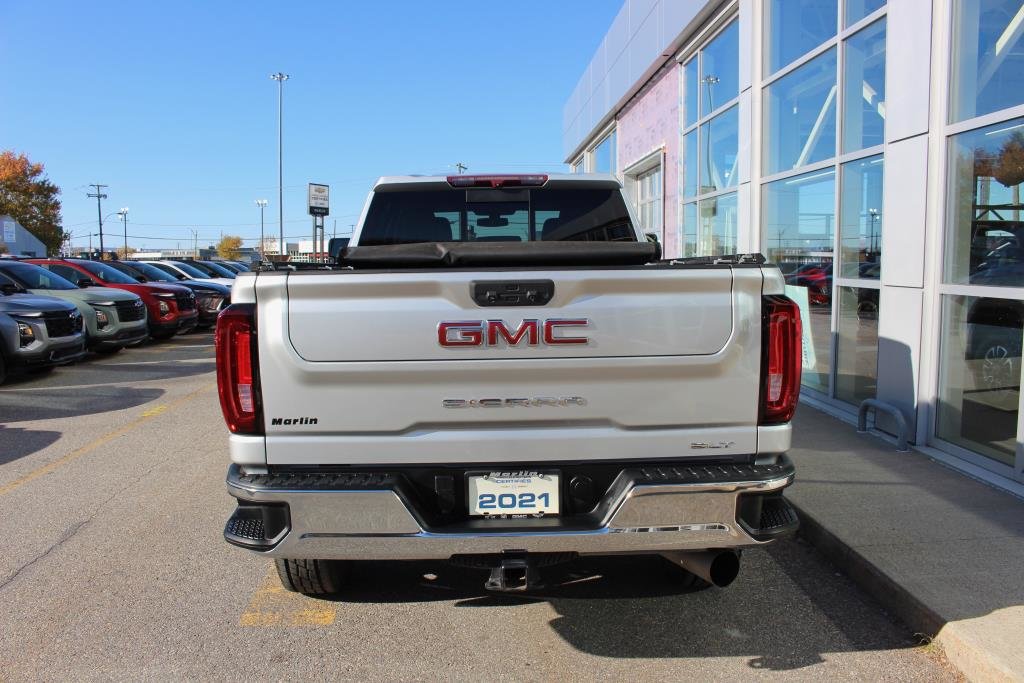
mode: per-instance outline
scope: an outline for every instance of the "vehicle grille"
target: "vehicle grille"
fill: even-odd
[[[196,309],[196,302],[194,294],[190,292],[180,293],[175,295],[177,304],[179,311],[191,311]]]
[[[119,302],[115,303],[118,317],[121,322],[129,322],[141,320],[145,318],[145,306],[141,300],[135,300],[137,301]]]
[[[77,310],[73,312],[64,312],[50,313],[45,316],[45,322],[48,336],[52,338],[70,336],[82,331],[83,327],[83,322],[81,314]]]

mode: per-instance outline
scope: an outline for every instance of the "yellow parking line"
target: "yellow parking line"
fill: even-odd
[[[61,467],[129,432],[152,417],[173,409],[191,400],[203,392],[213,388],[215,384],[208,384],[167,404],[148,410],[140,417],[120,428],[100,437],[93,441],[52,462],[42,466],[15,480],[0,487],[0,496],[5,495],[36,479],[56,470]]]
[[[281,583],[272,564],[254,593],[246,610],[240,617],[239,625],[245,627],[288,626],[328,626],[334,623],[336,616],[336,609],[333,604],[314,600],[286,590]]]

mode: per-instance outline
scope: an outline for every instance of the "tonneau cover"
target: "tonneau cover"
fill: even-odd
[[[447,268],[561,266],[600,266],[641,265],[658,259],[658,246],[650,242],[626,242],[534,241],[530,242],[436,242],[375,246],[358,246],[348,249],[339,264],[356,268]]]

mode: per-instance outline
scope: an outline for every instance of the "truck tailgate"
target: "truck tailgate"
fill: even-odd
[[[760,356],[760,316],[762,276],[759,268],[705,267],[628,268],[503,271],[306,272],[257,279],[260,368],[268,464],[355,464],[491,462],[535,462],[572,459],[642,459],[720,456],[756,452]],[[551,279],[555,296],[544,306],[479,306],[472,297],[473,281],[508,282]],[[587,343],[545,344],[542,329],[546,320],[587,321],[558,331],[560,337],[586,338]],[[481,339],[481,344],[443,346],[439,341],[439,323],[458,322],[453,341]],[[474,337],[458,331],[497,320],[508,335]],[[522,332],[516,344],[507,337]]]

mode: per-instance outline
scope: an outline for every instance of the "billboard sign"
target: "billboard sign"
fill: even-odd
[[[329,215],[329,185],[309,183],[308,188],[308,200],[309,214],[313,216],[325,216]]]

